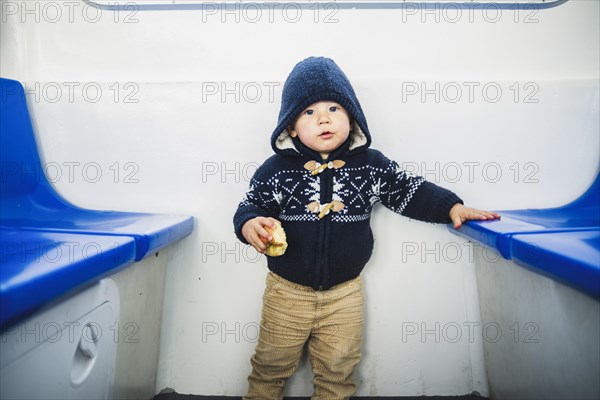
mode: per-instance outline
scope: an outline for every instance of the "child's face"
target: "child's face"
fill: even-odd
[[[298,136],[302,143],[311,149],[320,153],[323,158],[326,158],[329,154],[345,142],[349,135],[350,129],[350,122],[348,113],[340,104],[330,101],[322,101],[311,104],[299,115],[294,126],[290,130],[290,135],[294,137]]]

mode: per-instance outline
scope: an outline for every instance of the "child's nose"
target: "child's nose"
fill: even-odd
[[[330,122],[330,119],[328,113],[324,112],[320,112],[318,116],[318,122],[319,124],[328,123]]]

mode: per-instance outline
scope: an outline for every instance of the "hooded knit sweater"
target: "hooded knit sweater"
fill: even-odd
[[[268,269],[288,280],[318,290],[325,290],[358,276],[370,258],[373,250],[373,235],[370,226],[371,211],[375,203],[380,203],[395,212],[408,217],[431,223],[450,223],[449,212],[452,206],[463,201],[454,193],[407,172],[380,152],[370,148],[371,138],[364,114],[349,80],[332,59],[311,57],[296,65],[284,84],[281,109],[277,126],[272,134],[271,143],[275,153],[259,167],[251,180],[249,189],[234,215],[234,228],[237,236],[243,243],[247,243],[241,232],[244,223],[257,216],[272,217],[281,222],[287,236],[288,248],[284,255],[277,257],[268,257]],[[305,108],[314,103],[323,100],[335,101],[347,110],[351,119],[351,130],[348,139],[324,160],[319,153],[305,146],[297,137],[291,138],[286,129]]]

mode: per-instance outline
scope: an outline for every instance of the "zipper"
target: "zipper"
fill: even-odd
[[[329,253],[326,251],[328,231],[332,212],[320,219],[322,232],[321,239],[322,237],[319,255],[319,269],[315,287],[317,287],[322,291],[325,283],[324,279],[325,275],[325,270],[329,267],[326,264],[326,256]],[[333,172],[331,169],[327,169],[320,174],[322,178],[322,183],[324,190],[321,191],[321,204],[332,202],[332,192],[333,186],[332,182],[333,178]],[[324,163],[328,162],[328,159],[321,161]]]

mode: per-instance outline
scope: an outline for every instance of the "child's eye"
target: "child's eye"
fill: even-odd
[[[331,106],[329,109],[329,111],[334,112],[338,110],[338,107],[336,106]]]
[[[306,110],[305,113],[307,115],[313,115],[314,113],[314,111],[309,109],[310,110]]]

